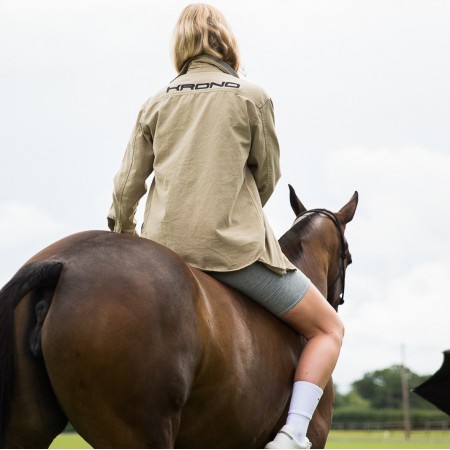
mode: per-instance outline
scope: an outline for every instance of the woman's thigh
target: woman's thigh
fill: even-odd
[[[279,275],[268,268],[262,263],[256,262],[245,268],[230,272],[208,272],[211,276],[241,292],[267,309],[275,315],[280,317],[285,315],[299,304],[307,292],[311,284],[310,280],[300,271],[290,271],[283,275]]]

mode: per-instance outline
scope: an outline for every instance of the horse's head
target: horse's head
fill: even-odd
[[[317,209],[307,210],[297,196],[293,188],[289,184],[290,194],[290,202],[296,218],[290,230],[281,237],[280,244],[283,251],[293,264],[304,272],[311,280],[327,299],[330,304],[337,310],[339,305],[344,302],[345,274],[347,266],[352,262],[347,241],[344,235],[346,224],[352,220],[358,203],[358,193],[355,192],[349,202],[340,209],[336,214],[324,209]]]

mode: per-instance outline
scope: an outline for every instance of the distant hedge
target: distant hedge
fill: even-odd
[[[401,428],[403,425],[403,411],[398,409],[377,409],[365,407],[341,407],[334,410],[332,428],[337,429],[365,429],[370,428],[374,429],[379,428]],[[438,410],[413,410],[410,411],[410,419],[412,428],[422,429],[425,428],[439,428],[450,429],[450,416]]]

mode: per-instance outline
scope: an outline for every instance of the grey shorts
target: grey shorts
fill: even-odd
[[[300,270],[290,271],[283,275],[279,275],[269,269],[263,264],[259,262],[255,262],[249,266],[235,271],[225,272],[208,272],[209,275],[243,293],[277,316],[280,317],[287,313],[301,301],[311,285],[311,281]]]

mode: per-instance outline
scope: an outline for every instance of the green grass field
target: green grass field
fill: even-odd
[[[450,430],[416,431],[412,431],[409,440],[405,440],[405,434],[401,431],[385,431],[381,430],[373,431],[345,431],[331,430],[328,440],[326,448],[335,449],[351,448],[364,449],[376,448],[383,449],[388,448],[393,449],[408,448],[415,449],[419,448],[426,449],[450,449]]]
[[[393,449],[408,448],[415,449],[419,448],[426,449],[450,449],[450,430],[416,431],[412,432],[409,440],[405,440],[403,432],[399,431],[343,431],[331,430],[326,448],[331,449],[383,449],[388,448]],[[74,433],[63,433],[55,439],[50,448],[54,448],[67,449],[65,448],[80,449],[91,448],[81,437]]]
[[[80,449],[93,448],[89,444],[84,441],[78,434],[74,433],[62,433],[54,440],[50,448],[61,449],[68,449],[70,448],[75,449]]]

